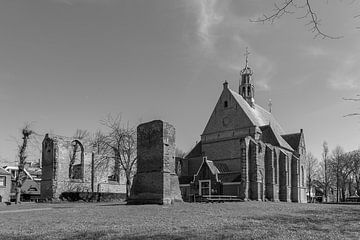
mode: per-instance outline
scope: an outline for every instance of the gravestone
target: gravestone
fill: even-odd
[[[139,125],[137,129],[137,171],[134,178],[130,196],[128,200],[128,204],[170,204],[176,201],[182,201],[179,185],[178,177],[175,173],[175,128],[170,124],[160,120],[156,120]]]

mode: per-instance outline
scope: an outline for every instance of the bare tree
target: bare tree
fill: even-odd
[[[360,194],[360,150],[356,150],[351,153],[351,159],[353,171],[353,174],[352,172],[356,185],[357,186],[355,186],[357,194]]]
[[[310,201],[311,201],[311,188],[313,187],[313,183],[315,179],[318,174],[318,166],[319,168],[318,160],[314,157],[312,153],[309,152],[306,156],[306,160],[307,176],[307,182]]]
[[[176,157],[185,158],[185,157],[187,153],[184,151],[178,148],[176,148],[175,151],[175,155]]]
[[[325,39],[338,39],[344,36],[333,36],[326,33],[322,30],[321,26],[321,20],[318,16],[317,12],[313,6],[313,0],[281,0],[274,2],[274,8],[270,14],[264,14],[256,19],[250,19],[251,22],[259,22],[263,23],[268,22],[273,23],[285,15],[293,14],[296,12],[301,12],[299,19],[304,19],[307,21],[304,26],[308,27],[311,32],[314,33],[314,39],[319,37]],[[360,15],[358,15],[353,17],[359,19]]]
[[[110,160],[114,160],[115,165],[114,170],[113,180],[118,181],[120,180],[120,168],[124,171],[126,179],[126,196],[128,199],[130,192],[131,185],[131,181],[133,174],[134,168],[136,164],[137,159],[136,150],[136,129],[128,124],[125,126],[122,125],[121,118],[120,116],[114,117],[112,115],[108,115],[107,118],[101,121],[101,124],[108,128],[108,132],[104,134],[98,133],[98,137],[97,139],[99,147],[98,149],[101,150],[101,160],[108,164]]]
[[[346,184],[348,183],[350,174],[353,172],[353,166],[349,154],[345,154],[343,149],[339,146],[338,146],[333,150],[332,155],[331,161],[332,171],[335,176],[336,176],[337,196],[337,202],[341,201],[345,201],[346,193]]]
[[[324,169],[324,188],[325,202],[329,201],[328,200],[328,193],[330,182],[330,178],[328,168],[329,152],[328,145],[326,141],[324,141],[322,146],[323,148],[322,156]]]
[[[18,173],[16,179],[16,198],[15,202],[16,204],[20,203],[21,188],[23,184],[24,181],[27,177],[24,171],[27,156],[26,152],[28,144],[28,141],[33,132],[30,128],[31,127],[27,124],[22,130],[22,140],[23,140],[21,145],[19,145],[19,149],[18,156],[19,160],[18,169]]]

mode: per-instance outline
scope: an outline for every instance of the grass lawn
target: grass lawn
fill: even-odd
[[[135,239],[360,239],[360,205],[336,205],[281,203],[260,202],[241,202],[237,203],[181,203],[170,206],[150,205],[127,206],[121,203],[73,203],[51,204],[23,204],[19,206],[0,206],[0,239]]]

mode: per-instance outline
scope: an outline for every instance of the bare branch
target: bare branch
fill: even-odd
[[[114,117],[110,114],[103,120],[101,120],[101,124],[109,129],[106,134],[98,134],[97,144],[100,144],[107,149],[106,153],[101,153],[107,156],[103,156],[102,160],[109,162],[110,161],[114,161],[114,180],[119,181],[120,168],[125,172],[126,180],[127,197],[130,192],[131,177],[133,173],[133,169],[135,166],[137,158],[136,155],[136,129],[128,126],[130,125],[128,123],[125,127],[121,123],[121,119],[120,114]]]
[[[352,101],[360,101],[360,98],[343,98],[343,100]]]
[[[290,5],[295,1],[293,0],[285,0],[280,6],[280,8],[275,2],[273,12],[274,12],[272,15],[268,16],[264,14],[263,17],[260,17],[257,19],[256,20],[250,19],[250,22],[259,22],[263,23],[268,22],[274,23],[273,22],[281,17],[285,14],[290,14],[294,13],[288,10],[288,9]]]
[[[349,113],[351,114],[347,114],[342,117],[349,117],[356,116],[360,116],[360,113]]]
[[[310,0],[304,0],[304,4],[300,5],[296,3],[296,0],[284,0],[280,5],[274,4],[275,8],[273,10],[273,14],[268,16],[264,14],[263,16],[255,20],[250,18],[250,22],[259,22],[263,23],[268,22],[272,23],[286,14],[293,14],[296,10],[291,12],[290,8],[292,7],[296,9],[304,9],[305,12],[303,16],[302,16],[297,19],[310,19],[304,26],[310,26],[309,30],[315,34],[314,39],[320,37],[324,39],[339,39],[344,36],[332,36],[327,34],[321,30],[320,26],[320,22],[321,22],[316,13],[313,9]]]

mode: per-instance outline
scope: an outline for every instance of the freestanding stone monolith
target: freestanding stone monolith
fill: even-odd
[[[137,173],[135,174],[128,204],[170,204],[176,201],[182,201],[179,185],[178,177],[175,173],[175,128],[169,123],[158,120],[152,121],[139,125],[137,129]]]

